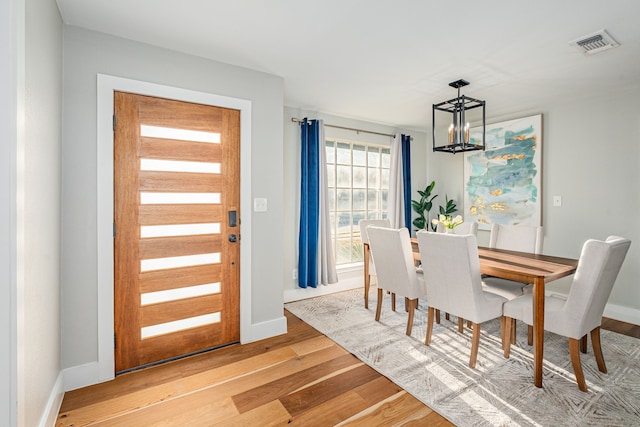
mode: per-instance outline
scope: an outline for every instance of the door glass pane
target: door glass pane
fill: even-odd
[[[140,125],[140,135],[143,137],[147,137],[167,139],[181,140],[199,142],[216,143],[220,143],[220,134],[218,133],[192,130],[155,126],[145,125]]]

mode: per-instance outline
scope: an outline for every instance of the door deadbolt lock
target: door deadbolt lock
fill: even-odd
[[[237,243],[237,235],[235,234],[230,234],[228,237],[229,242],[235,243],[236,241]]]

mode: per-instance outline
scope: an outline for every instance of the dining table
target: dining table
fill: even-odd
[[[533,284],[533,342],[534,382],[535,386],[542,387],[543,369],[545,284],[552,281],[575,274],[579,260],[576,259],[482,247],[478,247],[481,274]],[[419,254],[418,240],[412,237],[411,242],[414,254]],[[365,257],[365,271],[368,271],[368,257]],[[413,258],[419,259],[419,255]]]

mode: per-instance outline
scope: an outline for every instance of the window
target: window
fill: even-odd
[[[362,262],[363,251],[358,223],[362,219],[383,219],[387,217],[387,202],[389,183],[390,151],[388,147],[368,144],[326,140],[328,179],[328,194],[332,237],[336,258],[337,266]]]

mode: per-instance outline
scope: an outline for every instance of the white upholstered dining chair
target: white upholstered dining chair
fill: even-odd
[[[417,234],[418,243],[424,271],[424,279],[427,286],[428,321],[425,345],[430,344],[433,327],[434,310],[438,309],[458,316],[460,329],[462,317],[472,322],[473,333],[472,344],[469,366],[475,368],[480,338],[480,324],[489,320],[502,317],[502,306],[506,299],[498,295],[489,292],[483,291],[476,237],[472,234],[464,235],[432,233],[420,230]]]
[[[493,224],[491,228],[489,247],[491,248],[538,254],[542,254],[543,240],[543,228],[539,226],[507,225]],[[509,299],[522,295],[526,292],[530,292],[532,285],[516,281],[488,276],[483,278],[483,289]]]
[[[373,259],[376,266],[377,284],[377,305],[375,319],[380,320],[383,297],[383,290],[405,297],[408,316],[406,334],[410,336],[412,328],[414,315],[417,306],[418,298],[424,298],[426,294],[426,288],[423,275],[417,272],[414,263],[413,253],[409,233],[406,228],[396,229],[369,226],[367,230]]]
[[[368,259],[363,259],[364,263],[364,292],[365,308],[368,308],[369,294],[371,276],[376,276],[375,266],[370,253],[369,252]],[[363,249],[365,244],[369,244],[369,240],[367,232],[367,226],[373,226],[386,228],[390,228],[390,221],[387,219],[375,219],[371,220],[360,220],[359,225],[361,240],[363,244]],[[364,251],[363,257],[367,255],[366,251]]]
[[[610,236],[605,241],[587,240],[583,246],[578,265],[567,299],[554,296],[545,296],[544,329],[556,334],[568,337],[570,357],[579,389],[585,393],[587,389],[580,361],[580,340],[590,332],[594,353],[598,368],[601,372],[606,373],[606,368],[600,344],[600,328],[604,309],[620,269],[630,246],[631,241],[622,237]],[[533,325],[532,294],[527,294],[504,303],[505,329],[503,336],[504,357],[509,358],[511,340],[505,340],[509,333],[512,324],[511,319],[518,319],[529,325]]]
[[[453,234],[461,235],[472,234],[477,237],[478,226],[478,222],[463,222],[463,223],[453,228]],[[440,221],[437,225],[436,232],[441,233],[445,233],[446,231],[445,227]],[[463,319],[458,317],[459,329],[462,333],[462,325]],[[445,313],[446,319],[450,321],[450,313]],[[436,323],[440,323],[439,315],[436,318]],[[468,321],[468,326],[471,327],[471,326]]]

